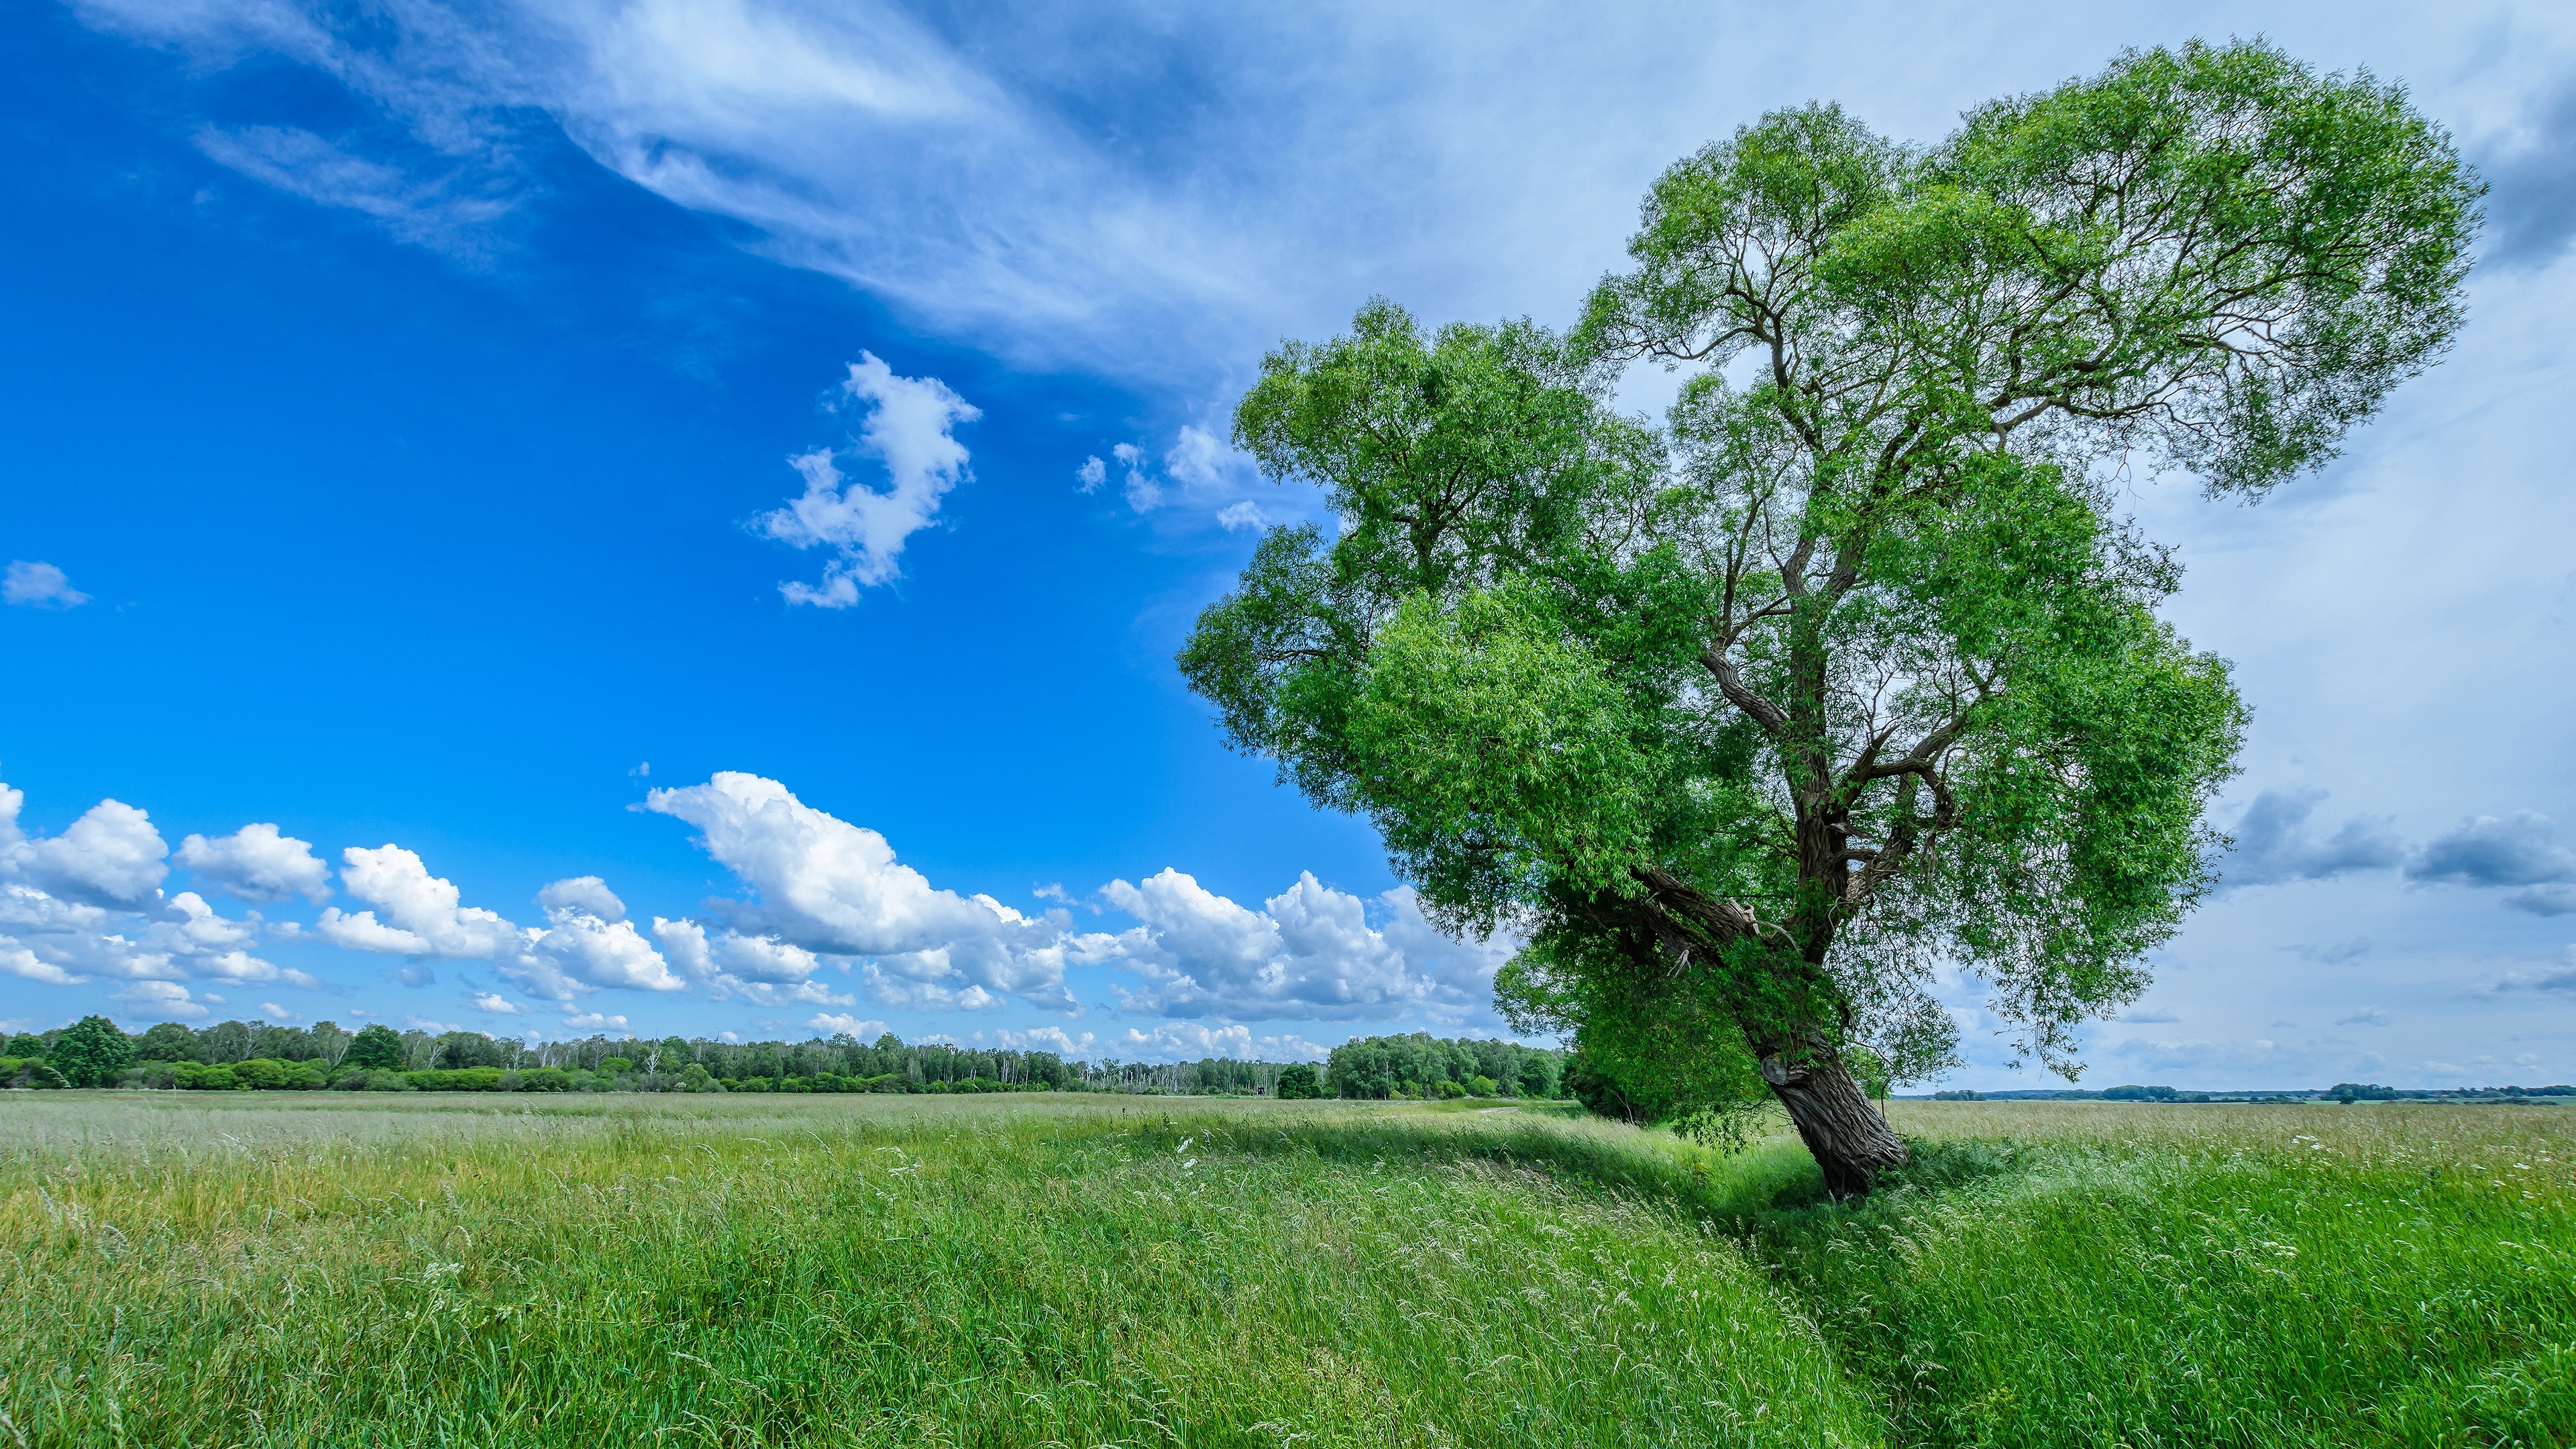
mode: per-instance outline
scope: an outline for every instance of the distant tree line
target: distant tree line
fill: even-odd
[[[468,1031],[401,1031],[376,1023],[352,1032],[326,1020],[307,1027],[229,1021],[200,1028],[165,1022],[130,1037],[104,1016],[90,1016],[67,1028],[13,1037],[0,1061],[0,1085],[22,1087],[124,1087],[185,1090],[406,1090],[984,1093],[1034,1091],[1305,1097],[1553,1096],[1558,1089],[1560,1054],[1495,1041],[1436,1041],[1426,1035],[1374,1038],[1335,1050],[1328,1076],[1309,1064],[1216,1059],[1166,1063],[1068,1059],[1056,1053],[905,1042],[889,1032],[868,1043],[845,1034],[823,1039],[737,1043],[708,1038],[614,1039],[603,1035],[535,1044]]]
[[[1555,1097],[1561,1094],[1565,1056],[1562,1052],[1527,1047],[1511,1041],[1484,1039],[1437,1039],[1420,1032],[1407,1035],[1371,1037],[1349,1042],[1330,1051],[1322,1085],[1334,1096],[1354,1099],[1500,1097]]]

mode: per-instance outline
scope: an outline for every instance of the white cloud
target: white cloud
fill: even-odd
[[[1057,1026],[1043,1026],[1027,1030],[1001,1029],[991,1033],[992,1043],[1004,1049],[1018,1051],[1049,1051],[1067,1059],[1088,1056],[1098,1041],[1094,1033],[1084,1032],[1076,1036]],[[983,1034],[978,1033],[978,1041],[983,1040]]]
[[[264,1002],[259,1004],[264,1019],[274,1024],[291,1025],[300,1023],[303,1019],[299,1013],[274,1002]]]
[[[887,1023],[872,1019],[863,1020],[851,1014],[818,1014],[805,1023],[808,1028],[818,1033],[850,1036],[864,1043],[872,1043],[889,1030]]]
[[[756,892],[751,901],[718,903],[738,934],[781,942],[819,955],[872,957],[886,982],[928,992],[1015,996],[1051,1010],[1078,1009],[1063,982],[1062,925],[1050,919],[1029,917],[986,896],[966,897],[933,887],[920,873],[898,862],[884,836],[805,805],[777,781],[725,771],[704,785],[650,791],[644,807],[697,826],[703,848]]]
[[[527,942],[526,934],[492,910],[462,907],[459,889],[448,879],[431,876],[418,854],[392,844],[373,849],[350,847],[343,851],[342,886],[347,895],[384,911],[380,922],[372,909],[351,914],[334,907],[324,910],[315,928],[326,940],[349,949],[421,957],[488,960],[517,955]]]
[[[1165,464],[1171,476],[1194,490],[1211,491],[1225,487],[1237,456],[1212,432],[1196,425],[1184,425],[1179,429],[1173,447],[1166,453]]]
[[[1371,927],[1363,899],[1325,886],[1310,873],[1255,912],[1202,888],[1193,877],[1170,868],[1138,885],[1116,879],[1101,891],[1107,902],[1143,923],[1126,933],[1082,937],[1076,959],[1122,965],[1146,977],[1147,987],[1125,999],[1128,1010],[1177,1017],[1356,1019],[1420,1010],[1451,1025],[1488,1001],[1493,972],[1514,948],[1508,940],[1453,943],[1423,920],[1410,890],[1390,891],[1378,901],[1384,929]]]
[[[169,982],[198,978],[314,985],[312,978],[249,955],[243,948],[256,942],[262,926],[256,912],[241,921],[222,917],[193,891],[165,897],[156,887],[166,874],[166,848],[144,812],[113,800],[100,802],[58,837],[28,839],[17,824],[24,794],[0,784],[0,971],[29,980],[72,986],[94,977]]]
[[[28,947],[9,937],[0,936],[0,971],[23,979],[64,986],[80,984],[87,978],[72,973],[57,964],[38,958]]]
[[[1156,465],[1140,443],[1121,442],[1110,450],[1123,479],[1123,493],[1128,506],[1140,516],[1170,507],[1183,511],[1166,516],[1197,520],[1206,516],[1198,510],[1209,509],[1218,525],[1228,531],[1259,530],[1273,520],[1260,504],[1240,494],[1260,480],[1248,456],[1234,451],[1215,432],[1195,424],[1184,424]],[[1092,456],[1077,474],[1087,495],[1107,480],[1110,465]]]
[[[1244,1025],[1211,1026],[1195,1022],[1162,1022],[1148,1029],[1131,1028],[1103,1039],[1092,1031],[1074,1034],[1053,1026],[974,1033],[971,1041],[1017,1051],[1049,1051],[1067,1059],[1140,1061],[1192,1060],[1215,1057],[1239,1060],[1322,1061],[1331,1049],[1291,1033],[1256,1036]]]
[[[111,999],[133,1006],[139,1015],[149,1018],[177,1020],[195,1020],[205,1018],[210,1014],[206,1007],[197,1003],[186,989],[174,982],[155,980],[137,981],[123,990],[112,993]]]
[[[567,1030],[595,1032],[610,1034],[626,1034],[630,1032],[628,1018],[621,1014],[581,1013],[565,1015],[563,1025]]]
[[[952,435],[955,425],[976,420],[982,414],[937,378],[901,378],[872,353],[862,352],[860,362],[850,364],[842,392],[867,409],[855,450],[880,460],[891,485],[883,492],[843,478],[831,449],[816,450],[789,460],[805,479],[805,493],[788,505],[760,517],[757,531],[800,549],[823,545],[838,551],[819,586],[792,581],[779,586],[789,602],[841,609],[857,602],[859,588],[884,583],[895,577],[907,538],[931,524],[946,493],[968,476],[968,450]]]
[[[293,127],[248,126],[232,129],[205,127],[194,137],[198,149],[213,160],[252,179],[323,206],[355,211],[374,219],[399,240],[464,259],[480,258],[491,251],[487,226],[512,208],[506,197],[476,192],[478,179],[469,169],[450,169],[444,176],[426,177],[355,155],[317,134]]]
[[[186,952],[234,952],[257,941],[261,922],[256,912],[241,921],[220,916],[195,892],[183,891],[169,898],[157,920],[176,949]]]
[[[432,876],[416,853],[389,844],[373,850],[353,847],[343,852],[342,884],[348,894],[384,912],[325,910],[314,928],[326,941],[346,948],[415,958],[405,982],[424,985],[434,978],[422,963],[435,958],[488,960],[505,978],[532,995],[562,1003],[603,987],[672,992],[686,984],[624,917],[624,905],[598,877],[578,877],[552,883],[540,895],[549,923],[545,929],[519,927],[491,910],[462,906],[459,889],[448,879]]]
[[[0,576],[0,600],[8,604],[53,609],[70,609],[90,601],[90,596],[71,587],[65,572],[55,565],[40,561],[12,561],[6,567],[5,576]]]
[[[468,1003],[477,1010],[497,1014],[519,1014],[525,1009],[495,992],[480,992],[469,996]]]
[[[153,901],[166,874],[167,847],[144,811],[112,799],[102,800],[54,838],[26,839],[16,824],[23,792],[0,786],[0,870],[20,875],[48,893],[93,905],[133,907]]]
[[[1124,495],[1131,509],[1140,514],[1149,512],[1159,506],[1163,498],[1162,487],[1150,477],[1145,464],[1143,449],[1131,443],[1119,443],[1111,451],[1125,471]]]
[[[815,953],[783,940],[727,932],[716,938],[711,949],[728,974],[740,980],[776,984],[791,984],[804,981],[818,969],[822,960]]]
[[[598,875],[590,875],[555,881],[543,888],[535,900],[546,911],[567,910],[578,911],[611,923],[623,921],[627,915],[624,904]]]
[[[996,1010],[1008,1004],[1006,998],[975,984],[958,987],[941,981],[950,974],[945,951],[932,951],[905,958],[905,965],[919,974],[909,975],[891,973],[874,961],[862,968],[869,997],[881,1006],[925,1012],[983,1011]]]
[[[433,1018],[407,1014],[402,1018],[407,1028],[438,1035],[471,1030],[460,1024],[440,1021]]]
[[[1145,1031],[1131,1028],[1115,1040],[1121,1056],[1128,1059],[1149,1058],[1166,1060],[1220,1057],[1241,1060],[1292,1060],[1321,1061],[1329,1055],[1329,1048],[1292,1034],[1255,1037],[1247,1026],[1236,1025],[1213,1028],[1192,1022],[1165,1022]]]
[[[285,969],[237,950],[188,960],[189,974],[195,978],[220,980],[238,983],[263,983],[278,981],[304,989],[319,989],[321,983],[301,970]]]
[[[312,853],[310,842],[283,836],[275,823],[252,823],[228,836],[212,838],[193,833],[185,838],[173,859],[182,867],[198,874],[205,883],[245,901],[277,902],[300,894],[319,904],[329,899],[328,867]]]
[[[790,1004],[849,1005],[856,999],[808,979],[824,964],[821,956],[785,941],[724,930],[709,932],[701,922],[653,918],[652,932],[670,961],[707,995],[717,1000],[742,999],[763,1007]]]
[[[572,989],[564,978],[590,986],[655,991],[679,991],[686,984],[627,920],[610,920],[570,906],[548,910],[550,929],[535,934],[529,954],[494,964],[533,993],[568,1000]]]

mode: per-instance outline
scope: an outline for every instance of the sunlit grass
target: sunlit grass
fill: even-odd
[[[1867,1205],[1773,1215],[1756,1237],[1815,1310],[1847,1361],[1880,1383],[1899,1441],[1932,1445],[2576,1445],[2576,1111],[2390,1104],[2302,1107],[1898,1103],[1896,1118],[1922,1150],[1921,1186],[1887,1192]]]
[[[1894,1103],[1920,1165],[1867,1205],[1825,1205],[1804,1154],[1776,1136],[1732,1157],[1589,1118],[1477,1107],[1042,1097],[507,1097],[17,1093],[0,1098],[0,1444],[461,1444],[1415,1445],[1419,1444],[2576,1445],[2576,1110],[2395,1104],[2304,1107],[2073,1103]]]
[[[1876,1443],[1876,1419],[1797,1311],[1671,1191],[1708,1178],[1629,1130],[1579,1122],[1320,1106],[884,1099],[603,1099],[531,1109],[506,1097],[469,1107],[50,1095],[0,1107],[0,1239],[9,1246],[0,1328],[14,1348],[3,1407],[32,1443],[281,1443],[1491,1444]]]

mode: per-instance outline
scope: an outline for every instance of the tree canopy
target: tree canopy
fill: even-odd
[[[1235,439],[1271,476],[1320,486],[1336,525],[1275,528],[1178,658],[1238,748],[1266,755],[1318,803],[1368,815],[1427,909],[1451,929],[1525,933],[1500,995],[1518,1021],[1640,1051],[1699,1041],[1716,1095],[1762,1083],[1789,1111],[1837,1192],[1857,1192],[1905,1153],[1853,1084],[1844,1055],[1862,1044],[1905,1079],[1952,1061],[1956,1027],[1926,989],[1938,962],[1981,976],[2023,1051],[2071,1072],[2075,1023],[2135,998],[2146,957],[2202,895],[2223,842],[2202,811],[2232,769],[2246,715],[2223,661],[2192,648],[2155,614],[2180,572],[2118,509],[2122,487],[2167,470],[2244,500],[2317,465],[2456,332],[2480,187],[2443,132],[2371,75],[2322,75],[2263,43],[2125,53],[2100,75],[1976,109],[1938,146],[1895,143],[1831,104],[1776,112],[1674,165],[1651,188],[1626,271],[1604,279],[1568,334],[1524,322],[1427,328],[1384,299],[1362,307],[1348,336],[1276,350],[1236,413]],[[1646,358],[1692,371],[1663,423],[1620,415],[1608,401],[1620,367]]]

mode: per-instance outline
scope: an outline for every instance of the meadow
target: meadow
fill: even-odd
[[[1735,1155],[1546,1108],[1092,1097],[582,1097],[42,1092],[0,1096],[0,1443],[196,1445],[2013,1445],[2576,1445],[2576,1109],[2383,1104],[2299,1107],[2082,1103],[1893,1103],[1918,1165],[1864,1204],[1827,1204],[1796,1144],[1773,1137]]]

